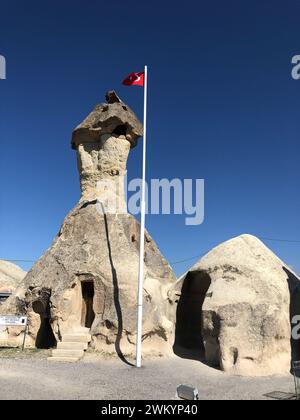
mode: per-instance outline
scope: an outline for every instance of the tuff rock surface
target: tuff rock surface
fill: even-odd
[[[299,342],[291,339],[291,321],[294,315],[300,314],[300,282],[296,274],[256,237],[249,235],[243,235],[217,246],[192,267],[176,284],[172,293],[178,296],[176,344],[191,351],[202,350],[204,359],[210,364],[218,367],[227,372],[242,375],[266,375],[286,373],[291,369],[291,359],[299,360],[300,353]]]
[[[93,111],[86,117],[82,123],[77,126],[73,132],[72,139],[72,147],[76,150],[80,144],[91,143],[96,143],[100,141],[102,136],[108,134],[117,137],[123,134],[130,143],[131,147],[136,146],[138,138],[143,135],[143,127],[133,111],[120,99],[114,91],[108,91],[106,95],[106,103],[96,105]]]
[[[18,266],[10,262],[4,260],[0,260],[0,292],[13,292],[21,281],[23,280],[26,274],[26,272],[24,271]]]
[[[72,138],[72,147],[77,150],[78,166],[82,196],[80,201],[91,200],[98,198],[104,204],[106,209],[113,213],[126,213],[126,201],[124,195],[124,180],[127,172],[126,169],[127,160],[130,149],[136,146],[138,138],[143,134],[143,127],[131,109],[121,101],[114,91],[110,91],[106,95],[107,104],[98,104],[95,108],[81,124],[75,128]]]

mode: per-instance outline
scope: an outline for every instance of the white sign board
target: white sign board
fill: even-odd
[[[0,316],[0,326],[26,326],[27,324],[27,317],[25,316],[19,316],[10,315],[6,316]]]

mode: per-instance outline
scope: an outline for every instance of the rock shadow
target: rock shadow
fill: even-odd
[[[122,310],[120,302],[119,290],[117,273],[115,269],[112,256],[111,247],[109,236],[108,222],[107,217],[103,204],[99,202],[101,206],[104,220],[107,242],[109,257],[111,268],[112,274],[112,278],[114,290],[114,303],[116,311],[117,316],[118,324],[117,334],[115,344],[115,349],[118,356],[122,361],[128,365],[135,366],[127,360],[124,355],[121,349],[121,342],[123,330],[123,319]]]
[[[42,288],[37,292],[38,296],[33,300],[32,305],[33,311],[40,315],[40,327],[37,333],[36,340],[36,348],[41,349],[48,349],[56,347],[57,343],[51,324],[51,310],[50,306],[51,290],[46,288]]]
[[[211,279],[209,275],[202,271],[197,271],[195,272],[189,272],[183,282],[181,293],[177,308],[176,317],[175,342],[173,347],[174,353],[178,356],[183,358],[197,360],[206,363],[205,358],[205,350],[203,340],[203,328],[202,311],[204,302],[211,284]]]
[[[283,267],[283,269],[287,275],[287,279],[290,295],[290,312],[291,334],[291,372],[292,370],[292,363],[300,360],[300,339],[293,338],[292,333],[293,328],[296,326],[293,322],[293,318],[296,316],[300,316],[300,281],[287,267]]]

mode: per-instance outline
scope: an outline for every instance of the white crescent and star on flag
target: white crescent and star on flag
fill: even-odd
[[[130,81],[139,81],[141,80],[141,76],[139,74],[135,74],[130,76]]]

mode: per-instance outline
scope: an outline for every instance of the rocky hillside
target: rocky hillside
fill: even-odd
[[[0,292],[5,292],[14,291],[19,283],[23,280],[26,274],[26,272],[24,271],[18,266],[10,262],[2,260],[0,260]]]

